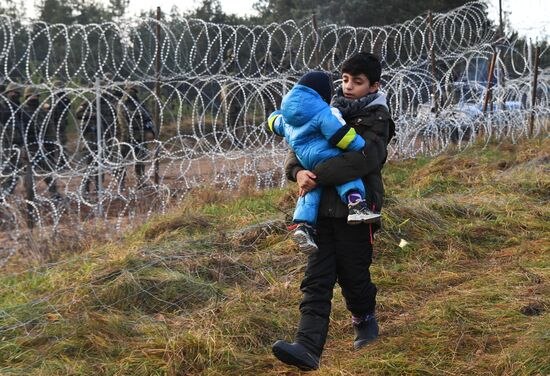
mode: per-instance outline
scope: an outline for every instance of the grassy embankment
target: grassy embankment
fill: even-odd
[[[0,375],[181,375],[198,374],[219,375],[298,374],[295,370],[273,360],[269,345],[278,338],[291,339],[298,318],[299,286],[306,259],[296,251],[283,226],[284,212],[293,211],[295,186],[286,189],[257,192],[250,190],[236,195],[199,189],[169,215],[157,218],[115,243],[91,245],[77,254],[61,256],[48,266],[18,273],[14,266],[0,277]],[[540,139],[515,145],[505,144],[474,147],[460,153],[448,152],[434,159],[425,158],[389,163],[384,170],[387,193],[383,232],[378,233],[372,274],[379,288],[378,313],[382,338],[361,352],[352,351],[352,329],[339,289],[336,288],[330,333],[320,370],[313,374],[327,375],[392,374],[516,374],[521,375],[550,374],[550,140]],[[409,245],[398,247],[402,239]]]

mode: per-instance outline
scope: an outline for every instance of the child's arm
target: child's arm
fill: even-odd
[[[321,132],[331,145],[345,151],[357,151],[362,149],[365,145],[364,139],[356,133],[355,129],[346,124],[338,108],[330,107],[330,113],[327,113],[321,121]]]
[[[281,110],[277,110],[272,113],[268,118],[267,125],[268,130],[279,136],[283,137],[285,136],[284,129],[284,119],[283,119]]]

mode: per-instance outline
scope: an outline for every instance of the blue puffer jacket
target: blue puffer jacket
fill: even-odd
[[[341,154],[341,150],[361,150],[366,143],[343,119],[339,110],[328,105],[315,90],[303,85],[297,84],[283,98],[280,110],[273,112],[268,119],[268,128],[278,135],[284,137],[289,145],[294,151],[302,166],[312,171],[317,164]]]

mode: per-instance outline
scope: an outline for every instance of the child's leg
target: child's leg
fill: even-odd
[[[292,235],[293,240],[297,243],[301,251],[307,254],[310,254],[318,250],[314,237],[315,237],[315,227],[318,209],[320,203],[322,188],[318,187],[302,196],[298,200],[294,214],[293,221],[294,223],[298,224]]]
[[[366,192],[362,179],[356,179],[351,181],[350,181],[336,187],[338,194],[342,201],[346,204],[353,202],[355,202],[357,197],[362,200],[366,197]]]
[[[293,217],[293,223],[306,223],[312,226],[316,225],[318,210],[319,206],[322,192],[322,187],[318,187],[313,190],[300,197],[297,202]]]
[[[348,224],[371,223],[376,221],[380,218],[380,214],[372,212],[368,207],[364,198],[366,194],[364,185],[361,179],[357,179],[338,186],[336,188],[341,199],[344,203],[348,204],[349,211],[348,218]]]
[[[347,198],[348,203],[355,203],[355,202],[363,200],[363,198],[361,194],[358,190],[352,190],[348,192],[346,196]]]

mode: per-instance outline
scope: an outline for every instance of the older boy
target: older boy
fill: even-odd
[[[279,360],[306,370],[317,369],[327,336],[334,284],[338,281],[348,309],[352,314],[352,323],[355,333],[354,348],[358,349],[378,338],[378,326],[375,316],[376,287],[371,280],[369,270],[372,259],[373,234],[379,228],[379,224],[363,224],[351,226],[346,223],[347,208],[342,202],[333,187],[358,177],[362,177],[367,193],[366,199],[372,211],[381,211],[384,191],[381,175],[381,170],[387,156],[387,145],[394,132],[394,128],[384,94],[378,92],[380,86],[381,66],[379,59],[370,53],[361,52],[346,60],[342,67],[342,87],[333,103],[341,112],[347,124],[351,125],[365,141],[364,150],[348,152],[317,165],[313,171],[305,170],[291,151],[285,165],[288,179],[298,182],[300,189],[310,191],[320,185],[324,186],[318,213],[316,242],[319,250],[309,256],[305,276],[301,284],[303,298],[300,307],[301,316],[294,342],[277,341],[271,350]]]

